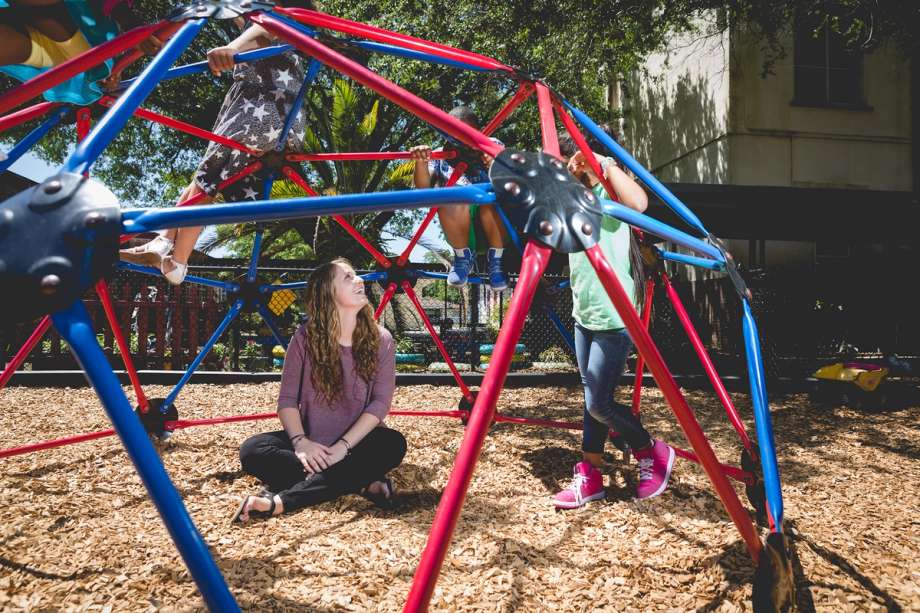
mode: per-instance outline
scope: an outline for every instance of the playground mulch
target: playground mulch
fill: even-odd
[[[579,432],[500,424],[491,429],[432,602],[432,610],[549,611],[748,610],[753,569],[742,542],[699,467],[679,460],[668,492],[642,504],[629,498],[633,467],[609,456],[609,499],[576,511],[554,512],[548,497],[568,482],[579,455]],[[257,491],[258,483],[240,472],[237,449],[246,436],[278,426],[271,420],[181,430],[162,450],[163,460],[243,609],[254,611],[400,611],[464,430],[456,420],[394,417],[388,423],[407,434],[410,452],[394,476],[403,503],[398,511],[380,511],[356,495],[277,519],[234,528],[228,522],[242,495]],[[920,405],[874,413],[846,408],[817,406],[805,395],[773,399],[788,524],[796,539],[798,599],[803,610],[836,611],[920,610]],[[117,439],[109,438],[0,461],[0,611],[184,611],[204,608],[195,587]],[[87,389],[11,388],[0,391],[0,446],[7,447],[109,427],[95,395]],[[180,415],[189,419],[272,410],[277,383],[224,386],[190,385],[179,399]],[[502,412],[528,417],[578,419],[581,399],[578,388],[528,388],[506,391],[501,403]],[[741,446],[713,395],[690,391],[689,399],[721,459],[736,463]],[[410,409],[453,409],[459,394],[450,387],[415,386],[398,389],[395,407]],[[650,432],[684,446],[683,436],[657,390],[644,391],[645,420]],[[741,415],[751,415],[746,396],[735,395]],[[167,388],[149,387],[150,396],[165,396]]]

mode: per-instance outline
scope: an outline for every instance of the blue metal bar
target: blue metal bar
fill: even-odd
[[[270,330],[277,341],[281,345],[287,350],[288,341],[285,339],[276,325],[272,313],[267,309],[265,305],[260,303],[258,306],[258,311],[266,325]]]
[[[259,223],[254,238],[250,261],[247,273],[247,281],[254,282],[257,276],[258,261],[260,256],[262,240],[264,235],[264,227]],[[274,172],[271,172],[266,178],[263,184],[263,201],[269,201],[270,199],[272,186],[275,178]]]
[[[229,292],[235,292],[239,290],[239,285],[235,283],[216,280],[190,275],[185,276],[185,282],[190,282],[223,290]],[[123,261],[119,261],[117,267],[122,270],[126,270],[157,277],[162,276],[162,272],[158,269],[139,265]]]
[[[306,92],[316,77],[322,65],[318,60],[312,59],[309,65],[307,73],[295,99],[293,105],[286,118],[282,132],[274,149],[279,152],[283,151],[288,138],[289,133],[297,116],[301,109]]]
[[[559,290],[567,288],[569,288],[571,284],[570,279],[565,279],[556,284],[555,289]]]
[[[499,215],[506,230],[509,236],[519,253],[523,253],[523,245],[520,236],[512,224],[501,206],[497,204],[492,205]]]
[[[438,273],[429,271],[408,269],[406,272],[408,276],[419,278],[435,279],[440,280],[446,280],[449,274],[445,273]],[[482,277],[475,275],[470,275],[468,279],[468,283],[488,285],[488,283]]]
[[[767,400],[765,381],[757,327],[747,299],[742,299],[743,307],[743,327],[748,374],[750,383],[761,466],[768,507],[776,531],[782,532],[783,512],[783,503],[771,416]]]
[[[316,32],[313,28],[279,13],[272,11],[265,11],[264,13],[298,30],[308,36],[315,38],[316,36]]]
[[[378,271],[374,272],[366,273],[359,275],[365,282],[373,282],[385,280],[389,278],[389,272],[385,271]]]
[[[564,99],[563,103],[570,110],[577,120],[585,128],[644,183],[667,205],[688,224],[705,236],[710,235],[702,223],[690,209],[685,205],[665,186],[628,153],[623,147],[607,134],[589,117]]]
[[[76,149],[65,161],[62,170],[75,173],[88,172],[90,166],[119,133],[143,101],[157,85],[167,70],[192,41],[207,21],[206,19],[197,19],[186,22],[174,37],[168,41],[141,74],[133,85],[119,98]]]
[[[67,309],[52,316],[56,328],[69,345],[98,396],[172,538],[198,587],[208,608],[213,611],[239,612],[238,607],[208,549],[207,545],[195,526],[144,429],[134,412],[97,341],[90,318],[82,302],[77,300]]]
[[[434,64],[438,64],[471,71],[480,72],[496,72],[486,68],[480,67],[458,61],[437,56],[419,51],[407,49],[388,44],[368,41],[350,40],[348,42],[356,46],[375,52],[412,59]]]
[[[437,206],[480,204],[492,204],[495,200],[494,192],[488,184],[457,187],[424,189],[297,198],[293,199],[239,203],[202,205],[156,209],[127,209],[122,212],[123,233],[137,233],[178,227],[292,219],[324,215],[347,214]]]
[[[720,250],[698,238],[674,228],[653,218],[633,210],[623,205],[607,199],[601,199],[601,204],[604,213],[624,222],[676,243],[719,262],[723,262],[724,258]]]
[[[243,306],[243,301],[237,298],[231,306],[225,317],[218,326],[215,331],[202,348],[200,352],[179,381],[166,398],[162,405],[161,410],[165,413],[174,402],[182,388],[190,379],[198,367],[231,323],[241,311]]]
[[[666,261],[672,261],[685,264],[716,271],[723,271],[725,267],[724,263],[707,258],[701,258],[697,257],[670,251],[658,250],[659,256]]]
[[[574,338],[565,326],[553,308],[548,305],[544,305],[543,308],[544,312],[556,328],[572,352],[575,353],[575,345]]]
[[[59,124],[69,111],[69,107],[62,107],[53,111],[51,115],[43,122],[38,126],[32,130],[7,153],[7,157],[0,162],[0,172],[4,172],[18,160],[23,155],[27,152],[52,129]]]
[[[255,61],[282,54],[293,49],[292,45],[284,45],[272,46],[236,54],[234,56],[234,62],[238,64],[248,62]],[[173,79],[194,74],[208,70],[208,61],[202,61],[173,68],[167,71],[161,79],[161,81]],[[138,78],[133,78],[122,82],[115,91],[123,91],[132,85]]]

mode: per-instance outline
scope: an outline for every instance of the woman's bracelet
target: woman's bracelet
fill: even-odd
[[[343,437],[338,440],[341,442],[346,446],[346,455],[350,455],[351,451],[351,446],[349,442]]]
[[[296,443],[299,439],[303,438],[306,439],[308,435],[304,434],[299,434],[294,436],[289,439],[292,445]]]

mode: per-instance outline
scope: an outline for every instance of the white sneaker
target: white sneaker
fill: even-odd
[[[159,267],[163,275],[171,285],[180,285],[184,280],[187,273],[188,265],[176,261],[170,256],[163,258]],[[164,267],[171,264],[172,268],[167,271]]]
[[[163,261],[173,249],[173,242],[163,235],[158,235],[157,237],[142,245],[132,248],[119,251],[120,259],[136,264],[154,267],[160,267]]]

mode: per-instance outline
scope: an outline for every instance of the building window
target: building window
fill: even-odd
[[[863,53],[859,50],[847,49],[843,36],[831,29],[827,23],[819,24],[812,18],[797,18],[795,26],[794,51],[794,104],[817,106],[865,107],[863,96]]]

